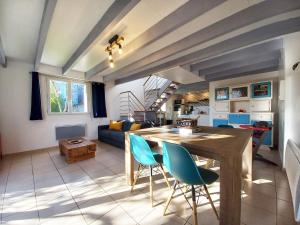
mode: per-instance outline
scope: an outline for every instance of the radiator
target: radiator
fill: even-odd
[[[55,127],[56,140],[72,138],[80,137],[84,137],[86,132],[86,125],[84,124],[78,124],[76,125],[71,125],[59,126]]]
[[[300,223],[300,150],[299,148],[293,141],[289,139],[287,145],[285,155],[285,161],[286,171],[291,191],[292,198],[294,210],[295,220]]]

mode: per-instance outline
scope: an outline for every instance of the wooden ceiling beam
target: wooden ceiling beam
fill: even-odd
[[[300,9],[300,1],[290,0],[283,1],[281,0],[274,0],[270,1],[264,1],[249,7],[213,24],[186,37],[149,55],[128,65],[105,76],[105,80],[114,80],[134,74],[138,71],[146,67],[149,68],[153,64],[158,64],[169,57],[179,54],[183,51],[187,50],[221,36],[238,29],[271,17],[277,16],[277,15]],[[180,62],[175,66],[184,64],[186,62]]]
[[[199,3],[199,0],[189,0],[189,1],[164,18],[159,22],[144,32],[127,45],[123,50],[122,57],[127,56],[133,53],[137,50],[141,48],[145,47],[156,41],[165,35],[175,30],[179,27],[200,16],[211,9],[226,1],[224,0],[201,0]],[[95,66],[86,73],[88,78],[89,78],[105,70],[110,67],[106,59]],[[118,55],[115,56],[118,57]],[[118,58],[115,59],[118,60]]]
[[[233,78],[239,77],[242,76],[252,75],[262,73],[274,71],[277,71],[279,68],[279,61],[277,60],[271,60],[247,66],[244,66],[230,70],[225,71],[210,75],[205,76],[205,78],[208,82]]]
[[[216,44],[200,50],[194,52],[162,63],[158,65],[148,64],[146,69],[141,68],[135,72],[127,73],[117,73],[120,74],[124,74],[122,78],[117,79],[113,76],[105,76],[104,79],[105,82],[112,80],[118,80],[123,79],[128,76],[133,76],[141,78],[141,77],[174,67],[179,65],[192,63],[196,61],[200,61],[208,58],[212,58],[222,54],[252,45],[261,42],[291,33],[300,31],[300,17],[295,18],[273,23],[239,35]]]
[[[42,17],[42,19],[40,27],[38,40],[35,57],[34,66],[34,70],[38,70],[39,65],[40,65],[43,52],[45,44],[49,29],[50,25],[55,9],[57,1],[58,0],[46,0]]]
[[[215,74],[220,72],[229,70],[244,66],[248,66],[262,62],[272,60],[280,60],[281,56],[281,51],[279,50],[272,52],[267,52],[264,54],[256,54],[255,56],[251,56],[251,54],[249,57],[243,58],[239,60],[233,61],[213,67],[201,70],[198,71],[199,76],[206,76],[211,74]],[[230,54],[227,56],[230,57]]]
[[[96,42],[100,35],[104,35],[111,31],[115,25],[123,19],[141,0],[116,0],[109,8],[105,13],[100,19],[80,45],[74,52],[62,68],[63,74],[65,74],[72,69],[72,68],[88,51]]]
[[[283,39],[281,38],[282,39],[277,39],[267,42],[252,46],[245,48],[229,53],[224,54],[210,59],[201,61],[190,65],[191,69],[191,71],[197,72],[200,70],[204,70],[215,67],[221,65],[233,62],[240,60],[247,59],[250,57],[254,57],[257,55],[261,55],[272,52],[280,51],[283,47]]]

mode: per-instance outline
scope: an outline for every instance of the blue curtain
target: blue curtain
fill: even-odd
[[[41,101],[40,89],[39,80],[39,73],[37,72],[32,72],[32,86],[31,103],[31,107],[30,120],[43,120],[42,114]]]
[[[97,83],[93,82],[92,85],[92,96],[93,114],[94,118],[100,118],[107,117],[106,107],[105,98],[105,84],[101,83]]]

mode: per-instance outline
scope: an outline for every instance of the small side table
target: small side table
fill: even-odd
[[[96,147],[96,143],[87,140],[83,138],[79,138],[82,142],[75,144],[70,143],[70,139],[66,139],[62,140],[59,141],[59,147],[61,155],[64,155],[67,163],[73,163],[79,161],[88,159],[93,158],[95,157]]]

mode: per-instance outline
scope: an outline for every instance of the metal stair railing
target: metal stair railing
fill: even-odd
[[[172,82],[167,79],[158,76],[152,75],[150,75],[143,85],[144,91],[144,95],[145,109],[149,109],[154,103],[160,97],[163,92]]]
[[[135,112],[140,111],[140,112],[144,112],[144,120],[145,118],[145,111],[146,111],[144,106],[138,98],[130,91],[124,91],[126,92],[121,92],[119,98],[120,96],[120,116],[123,117],[127,117],[129,120],[134,118]]]

